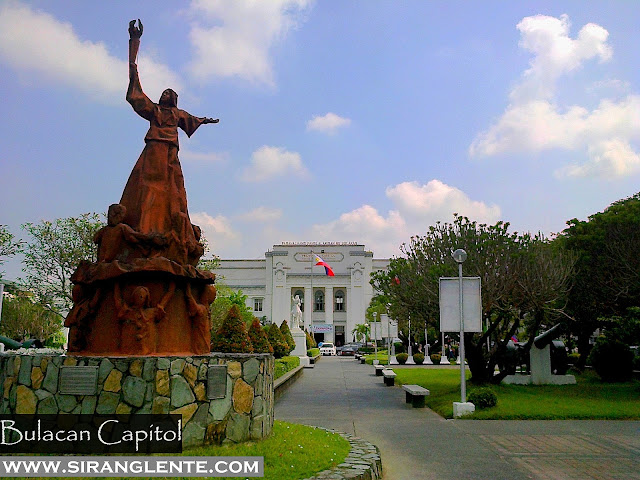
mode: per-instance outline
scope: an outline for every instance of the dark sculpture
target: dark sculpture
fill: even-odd
[[[531,347],[541,350],[548,346],[550,347],[551,373],[555,375],[565,375],[568,369],[568,358],[564,342],[555,338],[563,333],[565,328],[563,323],[559,323],[550,329],[540,334],[534,338],[532,346],[527,343],[515,343],[511,340],[507,343],[506,350],[499,363],[501,370],[510,375],[515,374],[518,368],[524,373],[530,373],[531,369],[530,352]]]
[[[210,336],[209,306],[215,298],[214,274],[195,268],[205,249],[200,242],[200,228],[190,222],[183,176],[178,157],[178,127],[190,137],[202,124],[217,123],[218,119],[196,117],[177,107],[177,94],[169,88],[163,92],[158,103],[152,102],[144,93],[140,84],[136,62],[143,26],[139,20],[129,22],[129,85],[126,98],[138,115],[148,120],[150,125],[145,138],[145,147],[131,173],[119,203],[109,206],[108,224],[96,234],[94,241],[98,246],[98,262],[82,262],[72,277],[74,306],[64,324],[70,328],[68,351],[76,354],[103,355],[205,354],[209,352]]]

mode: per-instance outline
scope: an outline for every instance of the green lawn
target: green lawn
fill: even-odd
[[[576,376],[577,384],[564,386],[506,385],[491,386],[497,396],[498,402],[496,407],[477,411],[464,419],[615,419],[636,420],[640,419],[640,381],[636,380],[624,383],[612,384],[601,382],[594,372],[589,371]],[[395,370],[397,374],[396,380],[397,384],[417,384],[429,389],[431,394],[426,398],[427,406],[446,418],[452,418],[452,403],[460,401],[460,370],[451,369],[403,368]],[[475,386],[467,381],[467,395]]]
[[[204,447],[194,450],[185,451],[183,455],[196,456],[263,456],[265,475],[261,478],[276,480],[293,480],[307,478],[323,470],[332,468],[343,462],[350,450],[350,444],[338,434],[334,434],[322,429],[284,422],[275,421],[272,436],[260,441],[228,446],[212,447]]]
[[[388,358],[387,351],[385,350],[383,351],[379,350],[378,353],[377,358],[375,354],[375,353],[365,355],[365,363],[371,365],[376,358],[379,360],[380,364],[384,365],[388,364]]]
[[[264,457],[264,477],[259,477],[268,480],[296,480],[308,478],[323,470],[330,469],[343,462],[350,450],[350,443],[341,436],[322,429],[278,421],[275,421],[272,436],[259,441],[221,446],[209,446],[183,451],[182,456],[195,456],[199,457],[218,456],[255,456]],[[63,480],[59,477],[47,477],[54,480]],[[130,477],[139,480],[143,477]],[[218,478],[232,478],[230,477],[214,477]]]

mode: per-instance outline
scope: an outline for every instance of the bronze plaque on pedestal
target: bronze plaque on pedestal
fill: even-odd
[[[59,394],[82,395],[97,395],[98,366],[63,366],[60,368],[59,389]]]
[[[215,366],[209,366],[207,373],[207,395],[208,399],[220,399],[226,397],[227,379],[227,365],[217,365]]]

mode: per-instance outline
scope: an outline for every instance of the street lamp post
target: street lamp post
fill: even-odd
[[[408,355],[411,359],[412,355],[411,336],[411,317],[409,313],[408,318]]]
[[[462,264],[467,259],[467,253],[462,249],[457,249],[452,255],[458,266],[459,288],[459,307],[460,329],[460,337],[459,350],[461,370],[461,402],[466,403],[466,389],[465,366],[464,335],[463,301],[463,287]]]
[[[390,322],[391,320],[389,316],[389,311],[391,306],[390,302],[386,304],[387,314],[387,331],[388,329],[387,342],[388,358],[387,365],[391,364],[390,363],[391,349],[390,326]]]
[[[374,322],[373,322],[375,326],[374,341],[375,360],[377,361],[378,360],[377,351],[377,333],[378,328],[377,323],[377,317],[378,313],[377,312],[373,312]]]

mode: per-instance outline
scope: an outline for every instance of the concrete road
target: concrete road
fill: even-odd
[[[359,436],[380,447],[385,480],[474,479],[617,479],[640,479],[640,421],[491,421],[445,420],[427,408],[417,409],[405,403],[405,393],[398,387],[385,387],[381,376],[377,377],[372,366],[359,364],[351,357],[323,357],[313,369],[305,369],[303,374],[278,400],[275,407],[275,419],[333,429]]]

